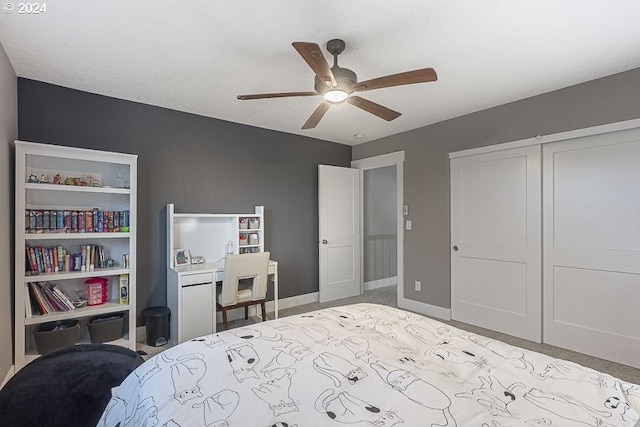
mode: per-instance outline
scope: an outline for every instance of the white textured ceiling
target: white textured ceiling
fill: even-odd
[[[635,68],[640,67],[640,0],[397,0],[326,0],[314,2],[300,0],[182,1],[56,0],[47,3],[46,14],[34,15],[0,12],[0,40],[18,76],[86,91],[222,119],[351,145],[406,131],[457,116]],[[362,92],[361,96],[403,113],[396,121],[387,122],[347,104],[332,107],[314,130],[299,129],[322,99],[317,97],[238,101],[237,94],[313,90],[313,73],[291,45],[293,41],[317,42],[321,47],[331,38],[343,38],[348,46],[339,59],[340,65],[354,70],[360,80],[426,67],[434,67],[440,79],[436,82]],[[366,135],[359,141],[354,134]]]

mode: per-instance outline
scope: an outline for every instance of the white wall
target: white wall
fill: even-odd
[[[17,77],[2,46],[0,44],[0,171],[4,171],[0,181],[0,324],[0,386],[13,364],[12,342],[13,332],[13,292],[12,288],[13,280],[13,217],[14,157],[13,142],[17,137],[18,118],[17,113]]]

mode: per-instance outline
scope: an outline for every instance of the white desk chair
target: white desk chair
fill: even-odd
[[[266,318],[265,302],[267,289],[268,267],[270,256],[269,252],[235,255],[228,255],[225,260],[224,275],[221,291],[217,294],[217,305],[222,311],[224,329],[228,329],[227,310],[231,309],[245,307],[245,319],[248,319],[248,308],[252,305],[261,305],[263,322]],[[245,288],[239,288],[239,281],[242,279],[253,279],[252,285]]]

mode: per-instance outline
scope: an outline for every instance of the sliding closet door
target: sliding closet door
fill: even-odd
[[[548,144],[543,147],[544,241],[544,342],[640,368],[640,129],[635,129]]]
[[[541,310],[541,183],[540,146],[532,146],[454,158],[451,162],[451,259],[452,317],[457,320],[516,336],[540,342],[542,329]]]

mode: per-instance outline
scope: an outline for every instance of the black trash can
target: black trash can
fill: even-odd
[[[147,308],[142,312],[145,319],[146,329],[146,343],[150,346],[161,346],[166,344],[170,338],[170,326],[169,322],[170,314],[170,310],[168,307],[161,306],[157,307],[151,307]]]

